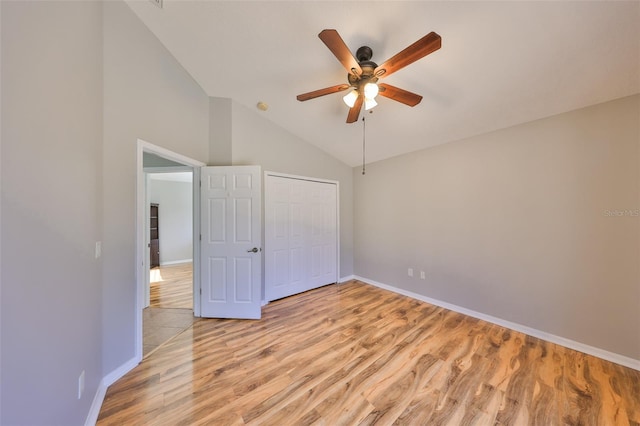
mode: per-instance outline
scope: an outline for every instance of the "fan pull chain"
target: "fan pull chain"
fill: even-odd
[[[362,175],[365,175],[365,149],[366,129],[366,121],[364,116],[362,117],[363,125],[363,160]]]

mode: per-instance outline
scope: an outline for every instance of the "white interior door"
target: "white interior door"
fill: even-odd
[[[337,202],[338,192],[337,183],[311,180],[307,178],[291,177],[267,174],[265,180],[265,300],[270,301],[302,292],[338,281],[338,211]]]
[[[201,172],[201,311],[202,317],[258,319],[261,314],[261,275],[262,271],[261,228],[261,172],[259,166],[227,166],[223,167],[202,167]]]

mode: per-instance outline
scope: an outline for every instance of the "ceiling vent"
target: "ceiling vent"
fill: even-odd
[[[163,0],[148,0],[160,8],[163,8]]]

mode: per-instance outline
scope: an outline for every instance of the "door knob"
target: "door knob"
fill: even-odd
[[[247,252],[252,253],[256,253],[260,250],[258,248],[254,247],[253,249],[247,250]]]

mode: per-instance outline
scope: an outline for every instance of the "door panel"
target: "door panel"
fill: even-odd
[[[205,317],[259,319],[261,312],[261,275],[262,263],[261,240],[261,172],[259,166],[230,166],[228,167],[202,167],[201,172],[201,236],[201,315]]]
[[[269,301],[306,291],[324,285],[337,282],[337,185],[330,183],[268,175],[265,182],[265,299]]]

